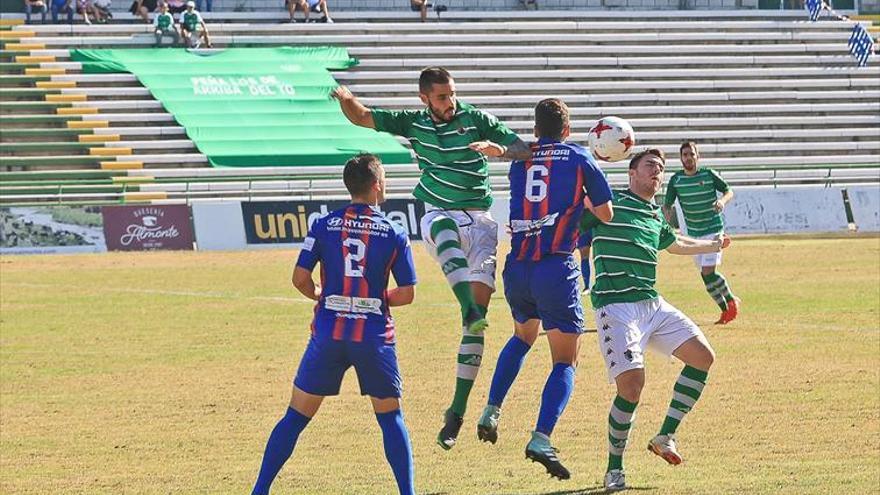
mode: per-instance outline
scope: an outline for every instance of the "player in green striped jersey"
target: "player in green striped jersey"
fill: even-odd
[[[592,249],[595,268],[595,280],[591,294],[598,330],[598,342],[610,379],[615,380],[617,392],[609,414],[609,459],[604,484],[608,491],[626,489],[623,456],[641,392],[645,382],[644,352],[649,347],[683,361],[685,366],[673,389],[673,398],[659,433],[649,442],[648,449],[673,465],[681,463],[674,436],[678,425],[700,396],[714,358],[714,352],[706,338],[694,322],[662,298],[655,289],[658,252],[664,249],[672,254],[689,255],[717,252],[729,245],[729,237],[701,240],[675,234],[654,202],[654,197],[662,184],[665,160],[662,150],[648,149],[634,156],[629,165],[629,190],[615,192],[612,202],[615,217],[608,223],[601,222],[589,211],[585,212],[580,226],[582,233],[592,228],[593,240]]]
[[[683,170],[677,172],[670,178],[664,202],[664,210],[667,220],[671,221],[672,213],[671,207],[677,198],[683,215],[688,235],[699,239],[710,239],[723,234],[723,219],[721,213],[726,205],[733,197],[733,192],[725,181],[713,169],[698,166],[699,154],[697,144],[691,140],[680,145],[680,154]],[[695,256],[694,260],[700,270],[707,291],[722,311],[721,315],[716,324],[726,324],[735,319],[739,311],[739,300],[733,294],[726,279],[716,268],[721,263],[722,255],[720,252]]]
[[[417,159],[421,177],[412,194],[427,204],[421,227],[426,247],[439,264],[460,305],[462,320],[462,335],[457,359],[456,384],[452,404],[444,414],[444,424],[436,441],[446,451],[454,446],[462,424],[468,398],[481,363],[488,305],[494,291],[498,225],[488,212],[492,202],[487,156],[523,160],[531,157],[530,147],[494,117],[458,100],[452,76],[444,68],[430,67],[422,71],[419,81],[419,98],[426,107],[421,110],[392,111],[365,107],[345,86],[335,89],[333,93],[347,118],[356,125],[408,138]]]

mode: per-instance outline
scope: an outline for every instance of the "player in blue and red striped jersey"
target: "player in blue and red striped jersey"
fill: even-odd
[[[544,387],[537,425],[526,448],[526,457],[542,464],[551,475],[563,479],[569,478],[569,471],[560,463],[550,442],[550,436],[567,403],[573,388],[579,336],[583,331],[583,317],[578,280],[580,273],[578,263],[573,254],[579,234],[578,223],[584,208],[585,196],[589,197],[592,211],[605,222],[612,219],[611,190],[602,172],[588,151],[576,144],[564,142],[570,132],[568,107],[559,99],[544,99],[535,108],[535,135],[540,139],[532,148],[531,160],[511,162],[509,175],[511,191],[510,212],[511,251],[506,260],[503,275],[505,294],[514,319],[514,334],[500,353],[490,389],[488,403],[478,423],[478,438],[495,444],[502,403],[539,331],[539,325],[547,332],[554,367]]]
[[[291,280],[298,291],[317,302],[311,329],[311,337],[294,380],[290,407],[270,435],[257,481],[252,494],[266,495],[273,480],[293,451],[299,435],[317,411],[325,396],[338,395],[343,376],[349,367],[354,366],[362,395],[369,395],[382,431],[386,458],[391,466],[401,495],[414,495],[412,448],[400,409],[401,383],[395,348],[395,327],[389,307],[410,304],[414,298],[416,279],[410,243],[405,229],[389,219],[376,208],[385,197],[385,173],[378,158],[366,153],[350,159],[345,165],[343,178],[353,203],[316,221],[304,242]],[[321,263],[321,286],[312,281],[312,270]],[[398,287],[387,290],[390,273],[394,276]]]

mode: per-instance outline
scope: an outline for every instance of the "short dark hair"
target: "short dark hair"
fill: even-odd
[[[381,160],[375,155],[368,153],[362,153],[353,157],[346,162],[343,173],[343,180],[346,187],[352,196],[359,196],[368,192],[372,185],[380,180],[382,165]]]
[[[566,104],[558,98],[549,98],[540,101],[535,108],[535,124],[539,137],[544,137],[554,139],[559,139],[562,137],[563,129],[570,124],[570,119],[569,110]]]
[[[645,156],[652,155],[658,157],[665,166],[665,153],[661,150],[657,148],[648,148],[634,155],[630,161],[629,166],[630,170],[636,169],[640,160]]]
[[[685,148],[691,148],[696,154],[698,151],[698,147],[696,142],[694,141],[689,140],[682,143],[680,147],[679,153],[681,154]]]
[[[445,69],[441,67],[427,67],[421,71],[419,82],[419,92],[425,94],[429,93],[432,89],[432,85],[437,84],[448,84],[452,79],[451,74]]]

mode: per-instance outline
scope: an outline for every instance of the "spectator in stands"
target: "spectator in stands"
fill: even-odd
[[[91,0],[76,0],[76,12],[81,15],[85,24],[91,25],[92,23],[90,17],[93,13],[94,8]]]
[[[99,17],[99,22],[105,22],[109,19],[112,19],[111,4],[113,0],[93,0],[92,4],[94,9],[95,14]]]
[[[295,22],[294,16],[297,6],[304,12],[304,22],[317,22],[332,23],[334,22],[330,16],[327,4],[327,0],[285,0],[290,17],[290,22]],[[322,13],[324,17],[319,21],[314,21],[310,20],[310,12]]]
[[[206,0],[205,7],[204,11],[209,12],[213,11],[212,10],[212,0]],[[198,11],[202,11],[202,0],[195,0],[196,4],[196,8]]]
[[[439,22],[441,12],[446,12],[449,8],[445,5],[432,3],[425,0],[411,0],[411,10],[415,12],[420,12],[421,22],[426,22],[428,9],[434,10],[437,16]]]
[[[186,9],[181,18],[180,29],[185,42],[186,46],[190,48],[198,48],[203,40],[207,48],[212,48],[212,45],[207,27],[199,12],[195,9],[195,5],[194,1],[190,0],[186,4]]]
[[[426,22],[427,18],[427,9],[431,6],[427,0],[411,0],[411,10],[420,12],[420,16],[421,22]]]
[[[41,24],[45,24],[46,20],[46,16],[48,9],[47,4],[42,0],[24,0],[25,11],[26,15],[26,23],[29,24],[31,23],[31,14],[34,12],[39,12],[41,15]]]
[[[145,23],[150,23],[149,13],[157,11],[157,6],[158,0],[134,0],[129,11],[136,16],[140,16]]]
[[[68,23],[73,25],[73,17],[74,13],[73,0],[52,0],[51,8],[52,22],[58,24],[58,17],[59,13],[66,13]]]
[[[180,14],[186,10],[186,4],[185,0],[166,0],[165,4],[167,4],[169,8],[169,12],[172,14]],[[198,5],[197,8],[198,11]]]
[[[154,32],[156,40],[156,46],[161,46],[163,36],[168,35],[173,38],[173,44],[176,45],[180,43],[180,36],[177,29],[173,15],[169,11],[169,5],[163,2],[160,6],[160,12],[154,19]]]

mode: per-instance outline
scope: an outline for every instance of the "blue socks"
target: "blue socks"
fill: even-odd
[[[270,487],[278,473],[293,451],[299,435],[311,419],[288,407],[287,412],[274,428],[268,440],[258,479],[251,495],[268,495]],[[412,451],[408,433],[405,427],[400,409],[394,411],[375,415],[382,430],[386,457],[393,471],[401,495],[415,495]]]
[[[550,436],[558,420],[566,406],[574,387],[575,368],[571,364],[565,363],[556,363],[545,384],[539,415],[536,427],[536,431]]]
[[[267,495],[271,485],[281,468],[293,452],[299,435],[311,419],[288,407],[286,414],[277,424],[269,437],[257,481],[251,495]]]
[[[386,413],[375,414],[382,431],[384,447],[386,458],[391,467],[401,495],[415,495],[414,480],[414,473],[411,444],[400,409]]]
[[[512,336],[499,354],[490,389],[489,394],[488,404],[500,408],[502,403],[519,372],[523,363],[525,356],[530,349],[530,346],[516,336]]]
[[[584,289],[590,289],[590,284],[591,270],[589,258],[581,259],[581,272],[583,277],[584,283]]]

